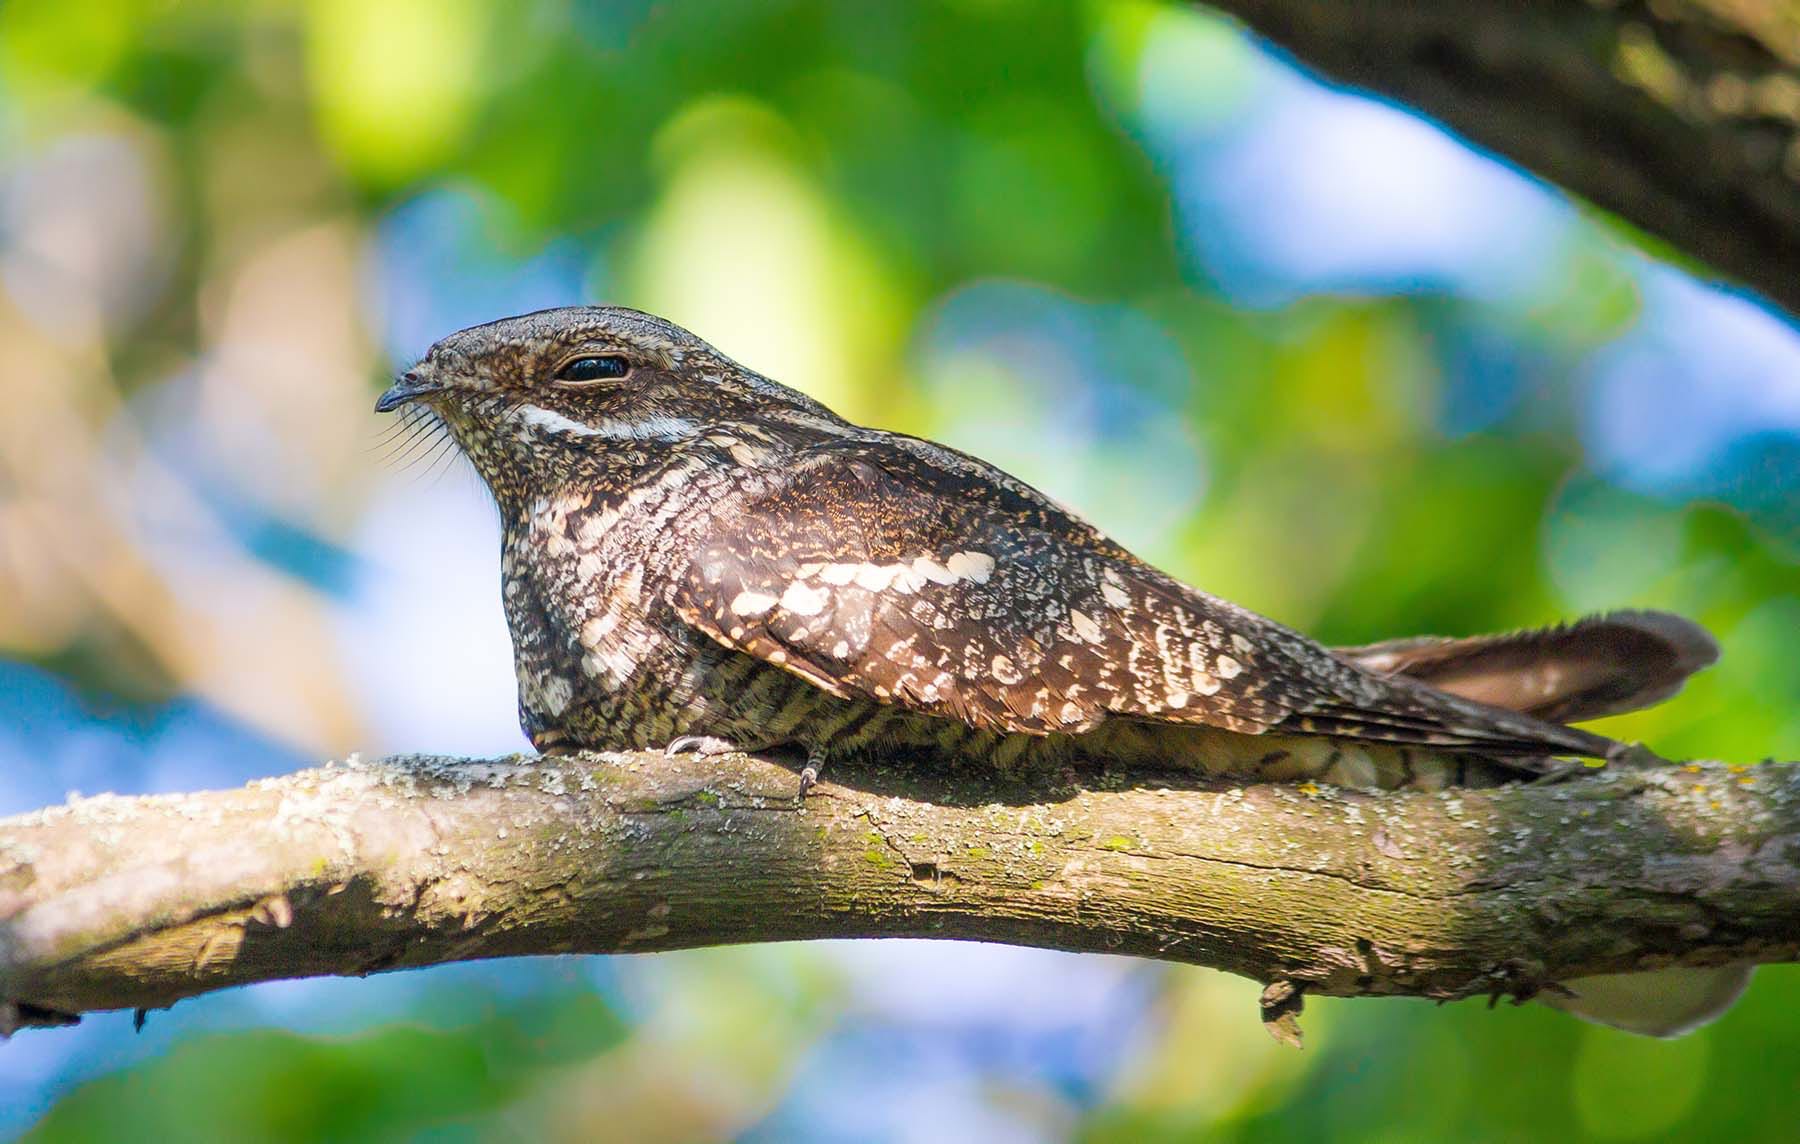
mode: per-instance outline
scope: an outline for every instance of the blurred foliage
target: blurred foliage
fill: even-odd
[[[853,417],[946,439],[1014,468],[1184,578],[1337,642],[1488,630],[1617,606],[1671,607],[1707,622],[1728,653],[1676,703],[1604,727],[1680,756],[1800,757],[1799,465],[1790,330],[1746,303],[1681,284],[1599,222],[1393,111],[1313,87],[1220,20],[1168,4],[960,0],[880,5],[788,0],[86,2],[9,0],[0,15],[0,436],[0,656],[46,669],[109,709],[193,697],[302,756],[371,746],[418,691],[450,691],[461,650],[397,671],[368,669],[372,645],[411,647],[443,618],[400,629],[367,588],[416,549],[420,597],[460,560],[492,576],[486,538],[439,533],[421,509],[370,517],[397,475],[372,451],[367,404],[394,366],[455,327],[536,306],[605,299],[655,309]],[[1301,1055],[1266,1041],[1248,984],[1186,969],[1165,973],[1144,1011],[1109,1000],[1090,1021],[1027,1034],[1023,1015],[924,1018],[862,1011],[896,984],[878,977],[848,989],[824,956],[775,948],[658,959],[626,985],[495,995],[486,1016],[326,1035],[252,1030],[181,1033],[131,1066],[76,1086],[106,1053],[44,1074],[42,1138],[872,1138],[996,1132],[1098,1139],[1791,1138],[1800,975],[1765,969],[1746,1004],[1707,1032],[1669,1045],[1637,1041],[1536,1009],[1314,1002]],[[46,730],[10,749],[7,761],[74,783],[82,747],[45,764]],[[128,789],[218,777],[137,762],[104,780]]]
[[[1206,992],[1177,982],[1166,1035],[1142,1070],[1127,1070],[1115,1103],[1096,1112],[1085,1125],[1084,1138],[1095,1142],[1168,1140],[1275,1141],[1295,1139],[1499,1141],[1553,1139],[1638,1140],[1780,1140],[1787,1131],[1778,1121],[1792,1112],[1791,1096],[1778,1079],[1800,1065],[1800,1052],[1784,1017],[1800,999],[1800,974],[1763,972],[1752,1004],[1741,1005],[1705,1033],[1661,1043],[1567,1021],[1534,1006],[1490,1012],[1477,1001],[1433,1009],[1422,1002],[1309,1001],[1306,1018],[1308,1069],[1298,1075],[1284,1065],[1292,1050],[1251,1045],[1248,1054],[1214,1043],[1218,1021],[1243,1021],[1241,1007],[1223,1013],[1192,996]]]
[[[830,975],[789,958],[702,951],[670,958],[671,1002],[631,1015],[631,999],[583,986],[575,973],[551,974],[540,987],[512,994],[427,989],[413,1004],[414,1018],[353,1034],[307,1035],[272,1030],[192,1035],[135,1069],[103,1077],[78,1089],[31,1130],[31,1139],[354,1140],[519,1138],[673,1140],[721,1138],[768,1110],[786,1083],[802,1050],[835,1013]]]
[[[468,1122],[515,1099],[546,1072],[591,1058],[619,1044],[625,1027],[601,999],[591,994],[574,993],[515,1004],[471,1025],[450,1031],[398,1023],[370,1033],[341,1038],[305,1037],[276,1030],[192,1038],[152,1065],[95,1082],[61,1105],[32,1133],[41,1140],[113,1139],[127,1133],[145,1139],[328,1140],[385,1139]]]

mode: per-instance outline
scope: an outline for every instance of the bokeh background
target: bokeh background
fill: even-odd
[[[484,753],[523,749],[498,598],[495,515],[455,458],[397,455],[369,404],[392,372],[458,326],[544,306],[607,299],[658,311],[857,419],[948,440],[1030,478],[1180,576],[1334,641],[1501,629],[1613,606],[1668,607],[1702,619],[1724,642],[1725,660],[1667,708],[1610,727],[1678,756],[1800,759],[1800,341],[1789,324],[1589,210],[1396,108],[1319,84],[1221,18],[1173,4],[952,0],[921,3],[364,0],[205,2],[10,0],[0,8],[0,813],[90,794],[223,786],[355,750]],[[1793,1139],[1800,1098],[1800,972],[1766,968],[1741,1007],[1705,1033],[1665,1045],[1631,1039],[1534,1007],[1314,1001],[1303,1053],[1277,1047],[1257,1025],[1254,984],[1188,967],[949,943],[843,943],[463,966],[360,980],[277,984],[185,1002],[133,1033],[128,1013],[0,1044],[0,1131],[60,1139],[508,1138],[1010,1140]]]

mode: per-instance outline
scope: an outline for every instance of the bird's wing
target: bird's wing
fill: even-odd
[[[1436,692],[1415,682],[1367,673],[1275,622],[1186,586],[1147,566],[1030,488],[964,455],[901,437],[883,442],[838,441],[801,453],[782,480],[758,496],[721,506],[672,601],[683,620],[725,646],[777,664],[834,695],[868,697],[991,730],[1035,734],[1084,732],[1113,717],[1208,725],[1251,734],[1276,729],[1485,750],[1501,754],[1604,753],[1604,740]]]

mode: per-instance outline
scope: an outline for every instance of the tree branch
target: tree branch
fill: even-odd
[[[1794,314],[1800,312],[1800,4],[1792,0],[1527,0],[1507,3],[1430,0],[1380,5],[1347,0],[1208,0],[1326,74],[1406,103],[1551,181],[1577,193],[1759,291]]]
[[[0,822],[0,1023],[55,1024],[94,1009],[152,1008],[226,986],[294,976],[360,973],[509,954],[625,952],[798,938],[927,936],[1114,952],[1211,965],[1269,983],[1291,983],[1313,994],[1518,997],[1570,977],[1676,963],[1793,959],[1800,953],[1800,768],[1713,764],[1608,771],[1557,784],[1443,793],[1361,794],[1311,786],[1207,787],[1178,775],[1108,773],[1105,790],[1019,786],[999,777],[843,769],[797,809],[793,772],[757,759],[665,759],[656,755],[461,761],[403,758],[348,763],[253,783],[235,791],[134,798],[106,795]],[[1264,998],[1270,1021],[1291,1011],[1287,984]]]

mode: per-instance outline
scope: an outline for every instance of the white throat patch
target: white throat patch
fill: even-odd
[[[522,433],[535,432],[552,435],[619,440],[642,440],[675,441],[695,436],[699,430],[694,424],[684,419],[655,415],[636,421],[605,420],[592,424],[576,421],[550,409],[526,403],[515,408],[510,417],[519,424]]]

